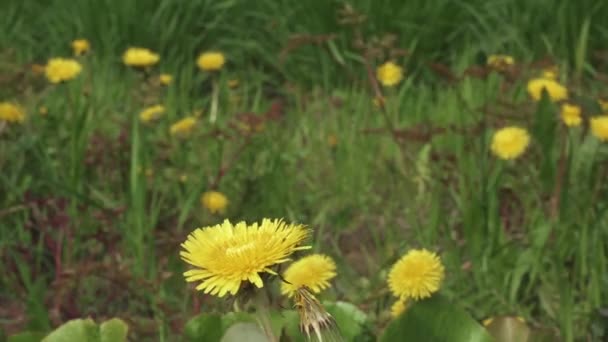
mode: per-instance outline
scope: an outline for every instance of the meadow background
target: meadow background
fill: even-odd
[[[192,229],[221,222],[280,217],[314,228],[314,251],[330,254],[338,264],[338,276],[325,297],[349,301],[367,314],[366,327],[371,337],[386,325],[391,299],[386,286],[386,271],[407,248],[424,247],[439,252],[448,272],[441,291],[480,320],[497,315],[522,316],[529,325],[552,332],[556,340],[598,341],[608,336],[608,269],[607,265],[608,145],[589,135],[585,124],[572,130],[559,124],[557,104],[529,99],[525,82],[556,65],[560,81],[567,86],[586,117],[603,113],[598,99],[608,99],[608,2],[586,0],[354,1],[236,1],[3,0],[0,5],[0,101],[15,101],[24,107],[28,117],[22,125],[4,125],[0,131],[0,328],[5,336],[23,330],[47,331],[74,317],[121,318],[128,322],[133,340],[177,340],[187,320],[201,311],[228,311],[227,303],[204,296],[185,283],[178,247]],[[90,40],[91,52],[79,58],[84,70],[76,81],[56,87],[35,70],[53,57],[71,57],[70,41],[79,38]],[[488,151],[492,133],[498,128],[515,124],[532,129],[534,142],[525,155],[510,163],[499,160]],[[195,66],[199,52],[221,50],[228,62],[215,80],[220,86],[217,122],[209,122],[212,81]],[[142,46],[161,54],[160,62],[144,76],[122,65],[121,54],[130,46]],[[396,88],[374,88],[375,68],[390,58],[405,69],[405,78]],[[221,191],[230,201],[225,214],[211,213],[200,204],[200,195],[209,190]],[[170,135],[170,124],[190,114],[200,118],[195,132],[186,140]],[[517,61],[510,72],[498,72],[485,65],[488,54],[510,54]],[[153,125],[139,123],[140,110],[161,103],[168,111]],[[171,73],[174,81],[166,87],[153,80],[161,73]],[[385,97],[385,108],[377,104],[378,91]]]

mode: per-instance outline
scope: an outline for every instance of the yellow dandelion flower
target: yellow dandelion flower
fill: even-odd
[[[221,69],[225,63],[225,59],[224,55],[220,52],[205,52],[199,55],[197,60],[197,64],[200,69],[204,71],[215,71]]]
[[[435,254],[425,249],[420,250],[411,250],[399,260],[395,264],[390,271],[388,277],[388,281],[389,287],[395,296],[403,299],[410,298],[417,300],[429,297],[439,289],[444,277],[444,268],[439,257]]]
[[[77,39],[73,41],[72,40],[71,46],[75,56],[80,56],[86,53],[90,50],[90,44],[88,40],[84,39]]]
[[[155,105],[150,107],[146,108],[140,112],[139,116],[141,121],[145,123],[148,123],[156,120],[162,116],[162,115],[165,111],[165,107],[161,105]]]
[[[159,81],[161,85],[167,86],[172,83],[173,79],[172,75],[168,74],[164,73],[166,74],[161,74],[159,77]]]
[[[222,193],[215,191],[208,191],[202,194],[200,201],[203,207],[204,207],[208,210],[213,214],[218,213],[223,213],[228,205],[229,201],[227,197]]]
[[[487,59],[487,65],[498,70],[503,70],[508,67],[513,65],[514,63],[514,59],[512,56],[506,55],[490,55]]]
[[[318,293],[331,286],[329,281],[337,275],[335,262],[329,256],[318,254],[313,254],[302,258],[290,265],[283,275],[285,281],[281,285],[281,293],[289,297],[293,297],[297,289],[303,286],[307,287],[314,293]]]
[[[196,118],[192,117],[187,117],[182,119],[171,125],[170,130],[171,135],[184,138],[190,135],[195,127],[197,122]]]
[[[288,261],[291,254],[296,251],[310,248],[310,246],[299,246],[309,235],[309,230],[302,225],[288,224],[280,220],[264,219],[261,224],[255,223],[251,225],[241,222],[234,225],[227,220],[222,223],[211,227],[199,228],[192,232],[181,246],[185,249],[180,252],[181,258],[196,268],[183,273],[187,282],[203,281],[195,288],[210,294],[223,297],[228,293],[234,295],[238,292],[243,282],[248,282],[260,289],[264,284],[260,274],[265,273],[276,274],[271,268],[276,265]]]
[[[602,116],[597,116],[590,119],[590,125],[592,134],[600,140],[604,142],[608,141],[608,115],[600,115]]]
[[[50,59],[45,68],[45,74],[48,80],[52,83],[58,83],[70,80],[76,77],[82,71],[82,67],[76,60],[70,59],[58,58]]]
[[[490,318],[487,318],[482,321],[482,325],[486,327],[490,325],[494,320],[494,318],[492,317],[488,317]]]
[[[561,108],[561,118],[565,125],[571,127],[578,126],[582,123],[581,110],[580,106],[564,103]]]
[[[522,155],[530,144],[530,137],[528,133],[525,129],[513,126],[504,128],[503,128],[494,133],[492,140],[491,147],[492,152],[498,157],[502,159],[508,160],[517,158]]]
[[[401,82],[403,78],[403,68],[391,61],[390,61],[383,64],[377,68],[376,76],[382,85],[389,87],[394,86]]]
[[[403,299],[398,299],[391,307],[391,316],[392,318],[396,318],[398,317],[405,311],[406,307],[406,301]]]
[[[24,122],[25,118],[25,113],[23,109],[19,106],[12,103],[6,102],[0,102],[0,121],[4,121],[10,123],[20,123]]]
[[[124,64],[128,66],[137,67],[149,67],[153,65],[157,64],[160,59],[159,55],[146,48],[133,47],[126,50],[122,58]]]
[[[555,102],[556,101],[564,100],[568,98],[568,89],[556,81],[551,79],[543,78],[538,78],[529,81],[527,85],[527,90],[529,94],[534,100],[539,101],[542,96],[543,90],[547,91],[550,99]]]

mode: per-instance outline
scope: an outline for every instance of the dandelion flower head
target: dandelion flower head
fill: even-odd
[[[554,102],[564,100],[568,98],[568,91],[566,87],[565,87],[555,80],[546,78],[537,78],[529,81],[527,85],[527,90],[529,94],[535,101],[539,101],[542,97],[543,90],[547,92],[550,99]]]
[[[156,105],[146,108],[141,111],[139,116],[141,121],[145,123],[148,123],[156,120],[161,117],[164,112],[165,112],[165,107],[162,105]]]
[[[561,108],[561,118],[565,125],[571,127],[578,126],[582,123],[581,110],[580,106],[564,103]]]
[[[600,140],[604,142],[608,142],[608,115],[600,115],[602,116],[597,116],[590,119],[590,126],[592,134]]]
[[[406,307],[406,301],[403,299],[398,299],[391,307],[391,316],[392,318],[396,318],[402,314],[405,311]]]
[[[229,201],[227,197],[222,193],[217,191],[206,191],[201,197],[201,205],[211,212],[212,214],[219,213],[223,213],[228,205]]]
[[[10,123],[20,123],[24,122],[25,118],[25,113],[23,109],[17,105],[9,102],[0,102],[0,121],[4,121]]]
[[[122,58],[124,64],[128,66],[137,67],[149,67],[157,64],[160,59],[159,55],[146,48],[133,47],[126,50]]]
[[[377,78],[383,86],[390,87],[394,86],[401,82],[403,78],[403,68],[391,61],[388,61],[377,68],[376,75]]]
[[[215,71],[221,69],[225,63],[225,59],[224,55],[220,52],[215,52],[205,52],[200,55],[197,60],[197,64],[200,69],[206,71]]]
[[[271,267],[289,261],[289,256],[296,251],[310,248],[310,246],[299,246],[309,235],[309,230],[302,225],[288,224],[280,220],[263,219],[260,224],[256,223],[251,225],[241,222],[234,225],[227,220],[220,224],[211,227],[199,228],[192,232],[182,245],[183,249],[180,254],[182,259],[195,268],[184,273],[187,282],[202,281],[195,289],[224,298],[226,294],[236,295],[244,281],[261,288],[264,284],[260,274],[265,273],[276,274]]]
[[[45,68],[45,74],[48,80],[52,83],[58,83],[70,80],[76,77],[82,71],[82,67],[76,60],[70,59],[58,58],[54,58],[49,60]]]
[[[190,135],[196,125],[197,121],[195,117],[187,117],[182,119],[171,125],[170,130],[170,134],[174,136],[181,137],[186,137]]]
[[[530,137],[528,133],[525,129],[513,126],[509,127],[503,128],[494,133],[491,145],[491,151],[498,157],[502,159],[509,160],[517,158],[522,155],[530,144]]]
[[[90,44],[88,40],[84,39],[77,39],[73,41],[72,40],[71,46],[75,56],[80,56],[86,53],[90,50]]]
[[[411,298],[416,300],[429,297],[434,293],[438,291],[444,278],[444,268],[439,257],[435,254],[425,249],[419,250],[411,250],[399,260],[395,264],[390,271],[388,277],[388,284],[390,289],[395,296],[404,299]]]
[[[162,74],[159,76],[159,80],[160,84],[166,86],[172,83],[173,79],[172,75],[168,74],[164,73],[166,74]]]
[[[281,293],[292,298],[299,287],[306,286],[314,293],[318,293],[331,286],[329,281],[337,275],[335,262],[328,256],[320,254],[313,254],[304,257],[291,264],[284,273],[283,277],[286,282],[281,283]]]
[[[489,66],[498,70],[502,70],[514,64],[514,59],[512,56],[506,55],[490,55],[487,59],[487,63]]]

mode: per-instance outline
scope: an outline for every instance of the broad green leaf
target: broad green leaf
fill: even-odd
[[[436,294],[430,298],[414,303],[399,317],[389,324],[380,340],[382,342],[414,341],[437,342],[489,342],[493,340],[486,330],[465,311],[461,308],[453,304],[440,294]]]
[[[254,323],[236,323],[229,328],[221,339],[220,342],[268,342],[268,339],[258,325]],[[206,340],[199,340],[202,341],[208,341]]]
[[[352,341],[359,335],[360,335],[363,329],[363,325],[367,319],[366,315],[353,304],[341,301],[333,303],[323,303],[326,309],[334,318],[341,334],[346,341]]]
[[[100,332],[101,342],[118,342],[127,341],[128,326],[125,322],[117,318],[116,318],[103,322],[100,326]]]
[[[76,319],[67,322],[59,327],[44,338],[41,342],[95,342],[100,341],[98,326],[90,319]]]
[[[521,319],[514,317],[498,317],[492,318],[491,322],[486,327],[489,333],[494,337],[496,342],[526,342],[530,341],[530,329]]]
[[[33,332],[25,331],[27,332],[22,332],[8,337],[7,342],[40,342],[46,335],[45,333],[37,332]],[[0,340],[2,340],[1,337]]]
[[[198,342],[200,341],[217,342],[221,340],[223,334],[222,317],[216,314],[200,314],[187,322],[184,329],[184,337],[186,341]]]

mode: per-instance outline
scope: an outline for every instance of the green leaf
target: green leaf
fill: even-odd
[[[528,326],[518,318],[512,317],[497,317],[492,319],[491,323],[486,326],[486,328],[491,335],[495,338],[496,342],[525,342],[530,341],[530,330]]]
[[[117,318],[116,318],[103,322],[100,326],[100,332],[101,342],[118,342],[127,341],[128,326],[125,322]]]
[[[493,340],[486,330],[465,311],[459,307],[453,304],[440,294],[436,294],[430,298],[420,301],[413,304],[399,317],[389,324],[380,340],[383,342],[406,341],[445,342],[489,342]]]
[[[268,342],[268,339],[258,325],[254,323],[236,323],[228,329],[224,335],[221,339],[221,342]],[[209,341],[204,339],[199,341]]]
[[[11,335],[7,340],[7,342],[40,342],[46,335],[45,333],[37,332],[33,332],[25,331],[27,332],[23,332],[13,335]]]
[[[220,315],[212,314],[200,314],[187,322],[184,329],[184,337],[186,341],[200,342],[199,341],[217,342],[221,340],[223,333],[222,322],[222,318]]]
[[[95,342],[100,341],[98,327],[92,319],[76,319],[67,322],[59,327],[44,338],[41,342]]]
[[[284,323],[284,327],[286,335],[288,336],[290,341],[297,342],[306,342],[306,337],[301,332],[299,326],[299,314],[294,310],[284,310],[282,313]]]
[[[363,324],[367,321],[367,316],[353,304],[346,302],[339,302],[332,303],[323,303],[326,309],[334,318],[342,336],[347,341],[353,341],[359,335],[360,335],[363,329]]]

